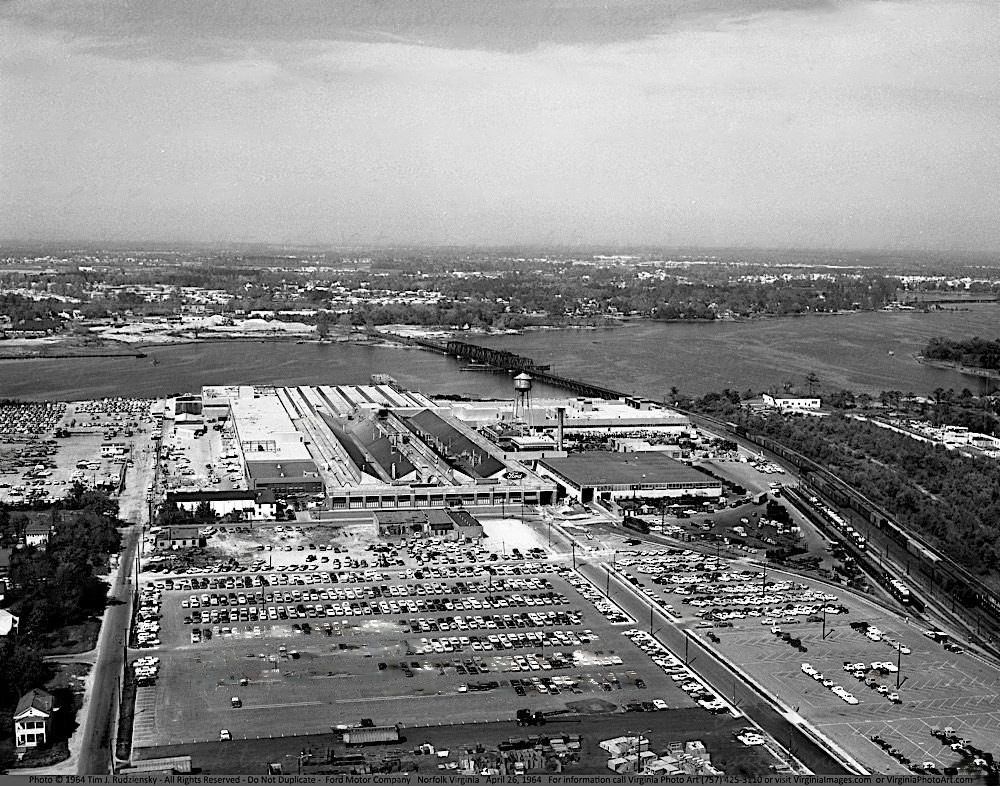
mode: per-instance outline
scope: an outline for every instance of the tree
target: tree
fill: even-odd
[[[811,371],[805,378],[810,397],[814,395],[820,381],[816,373]]]
[[[329,335],[330,329],[329,321],[326,313],[321,311],[317,317],[316,326],[316,331],[319,338],[324,339]]]
[[[217,516],[210,503],[206,500],[202,500],[197,506],[194,513],[194,518],[199,522],[207,523],[215,521]]]

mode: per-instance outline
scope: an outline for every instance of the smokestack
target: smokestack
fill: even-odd
[[[563,451],[564,429],[565,407],[557,407],[557,420],[556,443],[556,451]]]

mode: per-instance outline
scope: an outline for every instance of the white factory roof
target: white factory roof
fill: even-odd
[[[244,455],[247,460],[309,460],[311,457],[303,441],[302,434],[297,431],[287,410],[275,392],[260,388],[241,387],[238,395],[229,399],[232,422],[243,447]]]
[[[557,408],[565,408],[565,427],[570,428],[627,427],[683,427],[689,425],[689,420],[685,415],[656,404],[644,403],[642,409],[631,406],[624,400],[608,400],[587,398],[541,399],[532,400],[531,408],[524,409],[522,419],[529,425],[539,427],[555,427]],[[512,419],[513,401],[495,400],[464,402],[451,404],[453,416],[466,422],[485,423]]]

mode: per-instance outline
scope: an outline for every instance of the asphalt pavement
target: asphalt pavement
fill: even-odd
[[[695,636],[679,627],[657,609],[653,610],[653,635],[681,659],[687,653],[690,665],[718,694],[737,706],[741,712],[767,732],[816,775],[847,775],[851,771],[839,760],[788,719],[761,694],[756,687],[748,683],[725,663],[719,659]],[[587,552],[587,546],[577,546],[576,567],[595,587],[602,591],[610,586],[610,598],[637,622],[637,627],[649,630],[650,604],[640,597],[613,572],[609,584],[608,571],[603,563],[594,560],[597,555]],[[560,540],[570,547],[571,541],[561,527],[555,527]]]
[[[117,726],[115,715],[118,708],[117,694],[120,688],[119,682],[124,660],[132,606],[134,558],[139,535],[139,525],[134,525],[126,531],[118,576],[116,582],[109,592],[109,605],[100,632],[90,705],[85,722],[77,775],[107,775],[111,773],[115,742],[113,731]]]

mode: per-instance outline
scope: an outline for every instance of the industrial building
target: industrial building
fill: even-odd
[[[819,410],[821,406],[821,399],[818,397],[808,397],[785,395],[775,395],[764,393],[762,399],[765,406],[777,409],[782,412],[811,411]]]
[[[166,502],[176,504],[178,508],[194,512],[202,502],[207,503],[217,517],[239,512],[245,518],[254,520],[273,519],[276,514],[276,496],[270,488],[258,491],[236,489],[220,491],[212,490],[182,491],[167,491]]]
[[[548,399],[523,399],[525,403],[498,400],[456,403],[451,410],[455,418],[478,427],[498,423],[519,423],[535,431],[554,435],[559,427],[560,411],[562,409],[562,426],[567,436],[575,433],[632,430],[649,430],[665,434],[686,435],[693,433],[693,426],[687,416],[647,400],[628,398],[610,400],[578,397]]]
[[[624,453],[594,451],[567,456],[563,458],[542,459],[537,462],[536,473],[557,483],[557,496],[570,496],[582,502],[598,500],[609,501],[629,497],[659,498],[696,496],[709,498],[722,496],[722,483],[708,475],[657,452]]]
[[[186,397],[174,407],[175,416],[196,417],[198,408],[205,427],[220,432],[226,447],[220,451],[231,473],[242,467],[243,478],[228,478],[246,489],[186,489],[171,493],[168,499],[189,510],[206,500],[220,516],[238,511],[250,518],[272,518],[271,503],[295,498],[325,510],[423,511],[421,516],[383,517],[375,525],[387,536],[411,537],[417,534],[464,538],[461,525],[442,521],[440,534],[434,529],[439,511],[462,507],[552,503],[559,497],[609,501],[626,497],[719,497],[722,483],[671,458],[680,454],[680,442],[696,433],[687,416],[653,402],[633,398],[603,399],[579,397],[532,399],[530,375],[523,373],[514,378],[511,400],[438,402],[377,375],[371,385],[249,386],[206,386],[199,397]],[[567,446],[586,451],[568,454]]]
[[[483,537],[483,528],[479,521],[467,511],[450,509],[431,509],[429,510],[402,510],[380,511],[373,514],[373,520],[380,538],[391,539],[434,537],[451,540],[477,539]]]
[[[373,509],[440,508],[455,505],[543,504],[553,500],[554,485],[538,476],[465,423],[453,417],[451,404],[439,404],[424,396],[389,383],[357,386],[332,385],[291,387],[247,386],[210,386],[202,389],[204,423],[222,423],[238,444],[247,486],[252,491],[271,490],[277,497],[308,496],[330,509],[368,508]]]

